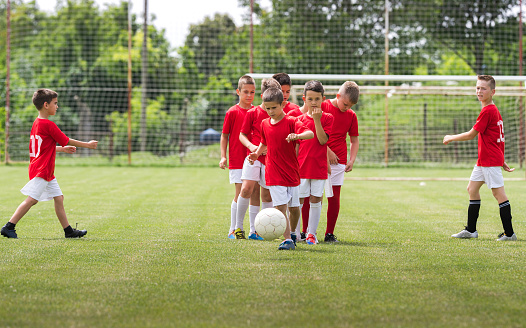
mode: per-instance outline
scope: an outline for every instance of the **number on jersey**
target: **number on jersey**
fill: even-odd
[[[30,157],[38,157],[40,153],[40,149],[43,141],[41,137],[38,135],[31,135],[30,138]]]

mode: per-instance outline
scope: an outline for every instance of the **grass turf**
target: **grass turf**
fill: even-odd
[[[218,327],[249,325],[265,327],[276,326],[397,327],[492,326],[521,326],[526,307],[526,233],[524,196],[526,189],[525,181],[506,181],[506,190],[511,202],[514,226],[520,241],[507,243],[495,242],[496,236],[502,230],[496,202],[487,188],[483,187],[478,240],[460,240],[449,237],[460,230],[465,222],[467,206],[466,181],[397,181],[346,181],[342,191],[342,207],[335,233],[342,242],[338,244],[299,245],[295,251],[277,251],[278,242],[227,240],[233,187],[228,184],[227,172],[212,168],[194,168],[58,167],[56,176],[65,195],[65,206],[71,225],[89,229],[85,239],[65,240],[51,202],[38,203],[17,226],[18,240],[0,239],[0,307],[3,311],[0,327]],[[5,222],[24,198],[18,191],[27,182],[27,167],[0,166],[0,213]],[[357,167],[349,176],[469,177],[470,170],[364,169]],[[325,232],[325,203],[318,234]],[[504,177],[524,177],[524,170]]]

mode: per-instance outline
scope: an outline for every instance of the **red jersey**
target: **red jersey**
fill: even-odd
[[[287,142],[286,137],[291,133],[299,134],[309,129],[304,124],[292,117],[286,115],[278,123],[272,124],[270,118],[263,120],[261,128],[261,143],[267,146],[267,150],[265,174],[265,181],[268,186],[278,186],[292,187],[300,185],[299,165],[295,148],[295,142]]]
[[[339,158],[338,163],[346,165],[347,161],[347,144],[346,140],[347,134],[350,136],[359,136],[358,129],[358,121],[355,112],[351,109],[343,112],[332,104],[330,100],[327,100],[322,103],[322,110],[327,113],[332,114],[334,119],[330,138],[327,144],[328,146]]]
[[[249,110],[246,115],[242,127],[241,132],[246,135],[249,140],[256,146],[259,146],[261,139],[261,123],[264,119],[269,118],[268,113],[260,106],[256,106]],[[266,155],[262,155],[257,159],[263,164],[265,164]]]
[[[304,114],[300,109],[300,107],[297,108],[292,110],[287,113],[287,115],[294,117],[298,117]]]
[[[300,121],[309,129],[314,132],[314,139],[300,140],[299,145],[298,159],[300,167],[300,177],[303,179],[316,179],[323,180],[327,179],[328,174],[327,147],[327,143],[321,145],[317,137],[314,119],[307,114],[303,114],[296,119]],[[326,134],[330,137],[333,124],[333,115],[326,113],[322,113],[321,122],[322,127]]]
[[[286,114],[295,109],[298,109],[299,107],[299,106],[293,103],[289,102],[287,102],[287,103],[283,109],[283,112]]]
[[[56,147],[57,143],[65,147],[69,142],[69,138],[61,131],[53,121],[46,119],[37,118],[34,122],[31,130],[29,148],[30,155],[29,174],[29,178],[30,180],[36,177],[42,178],[49,182],[55,178],[54,174],[56,151]]]
[[[490,104],[482,108],[482,109],[473,128],[474,129],[479,132],[478,137],[478,160],[476,165],[485,167],[498,166],[502,166],[504,162],[505,141],[504,134],[503,121],[500,113],[498,109],[494,104]]]
[[[248,154],[247,148],[243,146],[239,140],[239,136],[244,119],[248,109],[244,109],[238,105],[233,106],[226,112],[222,132],[224,134],[229,134],[229,143],[228,145],[229,149],[228,153],[229,163],[229,169],[242,169],[245,158]]]

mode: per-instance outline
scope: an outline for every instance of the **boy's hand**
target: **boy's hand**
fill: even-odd
[[[223,159],[222,157],[219,163],[219,167],[222,169],[225,169],[227,165],[227,159],[223,157]]]
[[[321,120],[322,115],[322,111],[321,108],[315,107],[313,107],[312,110],[312,116],[314,120]]]
[[[251,152],[248,156],[248,160],[251,165],[258,159],[258,156],[256,152]]]
[[[510,172],[512,172],[516,169],[514,168],[510,168],[508,164],[505,161],[503,165],[504,166],[502,166],[505,171]]]
[[[88,147],[86,148],[95,149],[96,149],[98,144],[98,141],[94,140],[90,140],[87,144],[89,145],[87,145]]]
[[[451,138],[453,136],[449,135],[446,135],[443,139],[443,144],[446,145],[452,141]]]
[[[287,142],[289,142],[294,141],[299,139],[298,135],[294,133],[289,134],[286,138]]]
[[[345,171],[346,173],[352,171],[353,167],[354,162],[353,164],[353,162],[348,162],[345,167]]]
[[[74,146],[64,146],[63,148],[62,146],[63,152],[72,154],[76,152],[76,147]]]
[[[248,148],[252,154],[252,152],[256,152],[256,151],[258,147],[252,144],[252,146],[251,144]]]
[[[332,150],[328,149],[328,153],[329,163],[332,164],[338,164],[339,157],[338,159],[338,157]]]

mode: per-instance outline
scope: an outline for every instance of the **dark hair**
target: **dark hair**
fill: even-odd
[[[324,94],[324,88],[321,82],[316,80],[311,80],[307,82],[306,81],[303,94],[306,95],[307,91],[312,91],[316,92],[321,93],[322,97]]]
[[[358,102],[360,92],[359,87],[354,81],[347,81],[340,87],[339,91],[340,95],[348,97],[350,101],[354,104],[357,104]]]
[[[281,104],[284,100],[282,90],[279,88],[272,87],[268,89],[263,93],[262,98],[263,102],[273,102]]]
[[[255,81],[252,77],[248,75],[245,75],[241,77],[238,82],[238,89],[240,90],[242,89],[244,85],[255,85]]]
[[[38,110],[41,110],[46,102],[49,104],[53,99],[58,98],[58,93],[52,90],[48,89],[38,89],[33,95],[32,99],[33,103]]]
[[[273,78],[268,78],[270,79],[263,79],[261,83],[261,93],[263,93],[268,89],[273,87],[276,88],[280,89],[281,87],[278,81]]]
[[[495,89],[496,85],[495,79],[490,75],[478,75],[477,78],[479,80],[481,80],[489,82],[489,85],[492,90]]]
[[[281,86],[286,85],[292,86],[291,85],[291,80],[288,74],[284,73],[278,73],[271,76],[275,79],[276,79]]]

